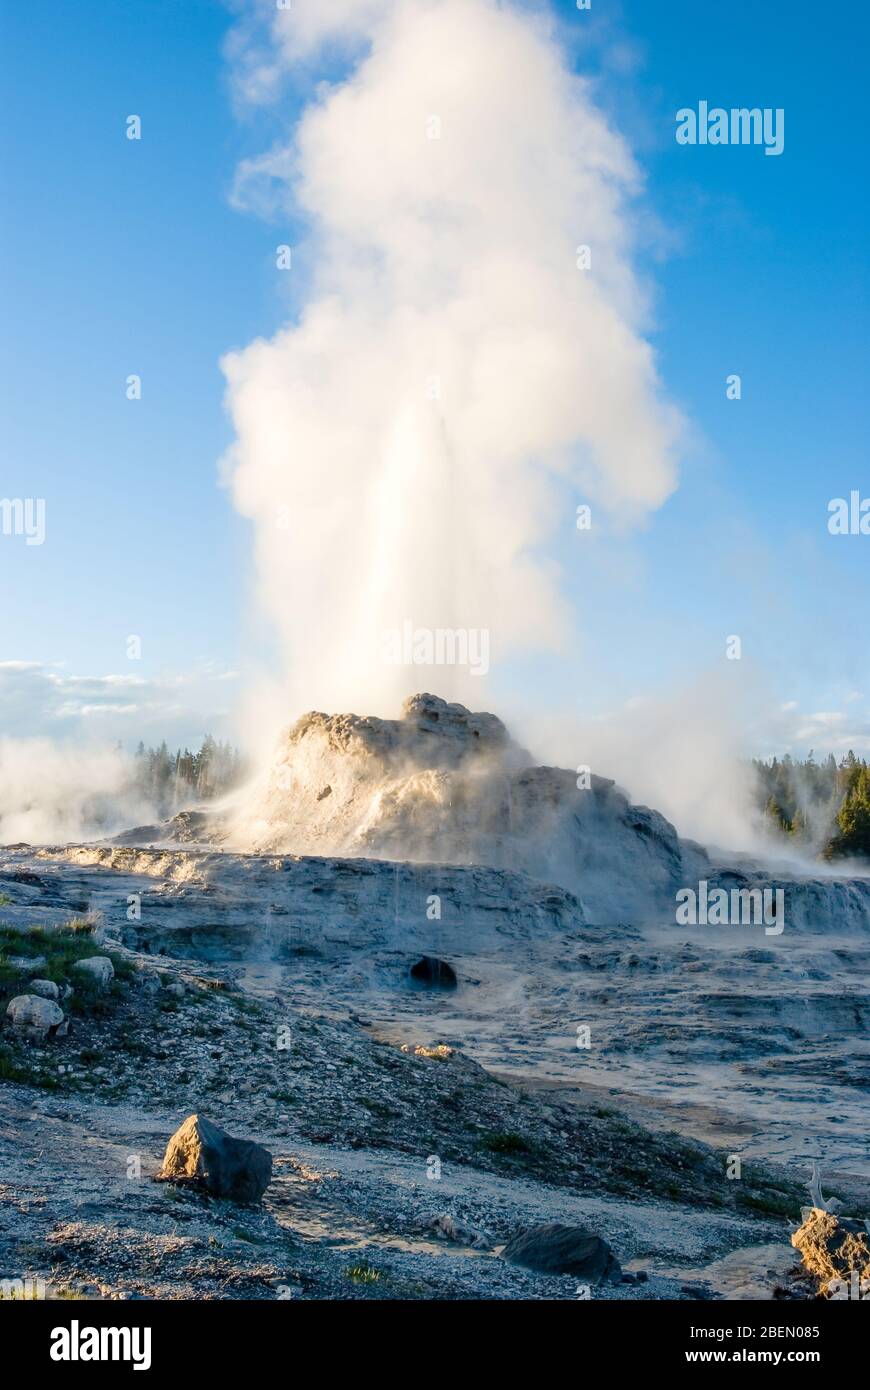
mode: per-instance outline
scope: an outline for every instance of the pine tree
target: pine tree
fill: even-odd
[[[836,838],[834,848],[836,853],[844,855],[854,855],[870,857],[870,771],[865,764],[859,767],[852,787],[845,799],[838,815],[839,834]]]
[[[773,795],[768,801],[765,811],[765,817],[771,827],[778,831],[782,831],[788,828],[786,819],[780,806]]]
[[[793,838],[800,843],[804,844],[809,842],[810,836],[809,825],[804,812],[798,807],[793,817],[791,823],[790,832]]]

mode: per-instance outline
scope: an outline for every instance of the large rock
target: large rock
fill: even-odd
[[[19,995],[10,1000],[6,1012],[11,1021],[13,1028],[31,1039],[40,1040],[54,1035],[64,1021],[64,1015],[57,1003],[34,994]]]
[[[621,1282],[621,1268],[607,1242],[585,1228],[553,1223],[520,1229],[503,1248],[502,1257],[511,1263],[518,1264],[542,1273],[570,1275],[594,1283],[605,1281]]]
[[[91,976],[100,986],[105,987],[114,979],[114,969],[111,959],[105,956],[95,956],[79,960],[74,964],[73,969]]]
[[[849,1296],[848,1290],[853,1286],[870,1298],[870,1233],[865,1222],[848,1218],[817,1208],[812,1208],[801,1226],[791,1237],[791,1243],[800,1252],[805,1268],[818,1282],[820,1292],[836,1298]]]
[[[272,1157],[265,1148],[251,1141],[234,1138],[209,1121],[194,1114],[188,1117],[169,1141],[158,1178],[162,1180],[190,1181],[202,1186],[213,1195],[245,1203],[259,1202],[272,1177]]]

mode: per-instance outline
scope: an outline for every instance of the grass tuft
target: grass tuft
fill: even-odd
[[[367,1285],[381,1282],[385,1277],[384,1273],[375,1267],[365,1263],[360,1263],[345,1270],[345,1277],[355,1284]]]

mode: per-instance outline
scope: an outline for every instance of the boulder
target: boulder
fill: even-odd
[[[42,979],[34,979],[30,981],[28,988],[29,993],[57,1002],[59,998],[59,989],[57,984],[53,981]]]
[[[272,1156],[265,1148],[251,1141],[234,1138],[206,1119],[194,1114],[188,1117],[171,1138],[167,1146],[158,1180],[187,1181],[202,1187],[213,1195],[244,1203],[258,1202],[272,1178]]]
[[[63,1012],[55,1002],[33,994],[19,995],[10,1000],[6,1012],[11,1021],[13,1028],[31,1039],[40,1040],[54,1035],[64,1021]]]
[[[412,978],[419,983],[432,987],[446,989],[455,989],[458,983],[456,974],[452,967],[446,962],[434,957],[424,956],[411,967],[410,973]]]
[[[111,959],[105,956],[95,956],[82,959],[74,963],[73,968],[77,971],[88,974],[102,987],[107,986],[114,979],[114,969]]]
[[[594,1283],[605,1281],[619,1283],[622,1276],[621,1268],[607,1242],[586,1228],[553,1223],[520,1229],[507,1243],[501,1253],[508,1262],[521,1265],[541,1273],[570,1275]]]
[[[799,1228],[791,1237],[791,1243],[801,1254],[804,1266],[817,1282],[821,1293],[834,1298],[848,1297],[853,1285],[863,1296],[870,1297],[870,1230],[866,1222],[849,1218],[818,1208],[812,1208]]]

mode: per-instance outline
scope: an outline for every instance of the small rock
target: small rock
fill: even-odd
[[[110,958],[103,956],[95,956],[82,959],[74,963],[73,969],[90,975],[99,985],[105,987],[114,979],[114,968]]]
[[[158,1178],[162,1180],[187,1180],[199,1184],[213,1195],[241,1202],[258,1202],[272,1178],[272,1156],[265,1148],[251,1141],[233,1138],[211,1122],[194,1114],[185,1121],[170,1139]]]
[[[484,1231],[472,1227],[458,1221],[450,1213],[442,1213],[431,1219],[428,1224],[429,1228],[444,1236],[455,1243],[480,1250],[491,1250],[494,1242],[491,1236]]]
[[[607,1242],[586,1228],[553,1223],[520,1229],[508,1242],[502,1252],[502,1257],[511,1263],[522,1265],[541,1273],[570,1275],[597,1283],[603,1281],[620,1282],[622,1275],[620,1266]]]
[[[64,1021],[63,1012],[55,1002],[36,995],[27,994],[15,997],[9,1002],[6,1012],[12,1023],[13,1028],[32,1039],[43,1039],[53,1035]]]
[[[41,979],[32,979],[28,987],[29,992],[47,999],[57,1002],[59,998],[59,989],[57,984],[52,981]]]

